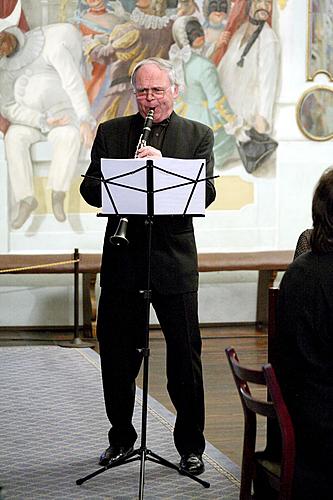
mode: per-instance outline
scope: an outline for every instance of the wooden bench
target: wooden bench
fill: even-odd
[[[250,270],[259,272],[257,295],[256,318],[256,327],[261,328],[268,324],[268,290],[274,283],[278,272],[285,271],[293,259],[294,250],[273,250],[271,251],[243,252],[232,252],[200,253],[198,257],[199,265],[199,272],[234,271]]]
[[[75,322],[74,327],[78,329],[78,308],[79,286],[78,275],[82,273],[83,332],[85,337],[94,337],[96,333],[96,297],[95,290],[97,274],[100,272],[101,254],[78,253],[78,251],[71,254],[0,254],[0,274],[6,272],[19,274],[73,273],[74,277],[75,308]],[[259,271],[257,298],[256,323],[258,328],[268,325],[268,288],[273,285],[277,272],[285,270],[293,258],[293,251],[283,250],[275,250],[271,251],[245,252],[227,252],[199,253],[198,257],[199,265],[199,272],[246,271]]]

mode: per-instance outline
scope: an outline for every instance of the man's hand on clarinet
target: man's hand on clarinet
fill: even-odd
[[[140,148],[137,153],[137,158],[143,158],[147,157],[152,158],[158,158],[162,157],[161,151],[151,146],[145,146],[141,148]]]

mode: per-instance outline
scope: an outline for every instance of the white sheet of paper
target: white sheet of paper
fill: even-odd
[[[154,203],[154,215],[183,214],[192,191],[193,192],[186,214],[204,215],[205,209],[205,181],[193,183],[196,179],[204,179],[206,174],[205,165],[205,160],[165,158],[154,158]],[[147,214],[147,196],[146,187],[147,183],[146,172],[146,159],[101,159],[102,172],[106,180],[112,178],[112,183],[119,183],[124,185],[120,186],[108,183],[108,187],[119,214],[124,215],[136,214],[143,215]],[[104,184],[102,182],[102,214],[112,214],[116,213]],[[159,190],[168,187],[173,187],[173,189]],[[179,177],[176,174],[186,177],[186,179]],[[123,177],[115,179],[119,174]],[[200,168],[201,172],[198,178]]]

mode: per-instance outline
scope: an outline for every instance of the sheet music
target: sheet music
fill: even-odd
[[[189,205],[186,211],[187,214],[204,215],[205,211],[205,180],[194,184],[195,179],[204,179],[206,174],[205,160],[165,158],[153,158],[154,168],[153,172],[154,186],[154,215],[183,214],[190,196],[193,190]],[[147,195],[146,158],[144,159],[101,159],[101,167],[105,180],[110,180],[107,185],[119,214],[124,215],[136,214],[143,215],[147,214]],[[115,210],[106,189],[102,182],[102,214],[114,214]],[[115,185],[114,183],[122,184],[123,186]],[[174,188],[159,191],[169,187]],[[178,177],[179,174],[185,178]]]

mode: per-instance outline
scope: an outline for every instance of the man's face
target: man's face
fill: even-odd
[[[207,9],[208,13],[208,18],[211,19],[212,14],[213,14],[221,16],[223,20],[226,16],[228,12],[228,4],[227,0],[210,0],[208,3]]]
[[[249,16],[259,21],[267,21],[271,13],[272,9],[272,0],[253,0],[251,6]]]
[[[145,118],[150,108],[154,108],[154,123],[158,123],[169,117],[173,110],[174,99],[178,96],[178,85],[171,86],[168,73],[166,70],[161,70],[156,64],[146,64],[139,68],[136,74],[135,83],[135,89],[145,89],[146,91],[144,96],[139,98],[137,94],[137,101],[139,112]],[[161,92],[163,90],[162,95],[155,95],[153,89],[157,89]]]
[[[90,8],[98,8],[105,7],[105,5],[104,0],[86,0],[87,3]]]
[[[4,32],[0,32],[0,57],[4,57],[12,55],[15,51],[18,43],[16,37],[12,34],[5,31]]]
[[[226,18],[226,14],[223,12],[214,11],[210,13],[208,17],[210,23],[214,25],[220,25],[225,18]]]
[[[136,3],[136,7],[137,7],[144,12],[149,12],[150,10],[151,4],[151,0],[137,0]]]

